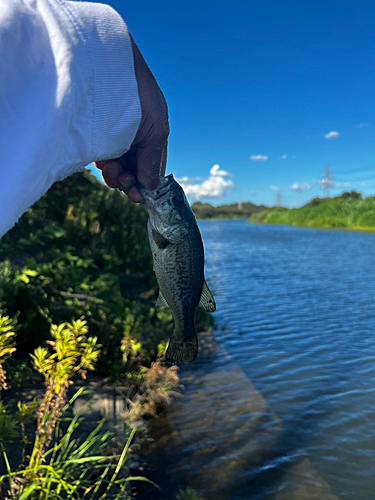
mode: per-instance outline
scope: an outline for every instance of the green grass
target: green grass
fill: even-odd
[[[375,231],[375,197],[370,197],[365,199],[358,193],[352,191],[333,198],[316,198],[300,208],[291,209],[283,208],[269,208],[252,215],[249,220],[255,222],[269,224],[282,224],[314,228],[341,229]]]
[[[6,473],[0,477],[0,498],[10,500],[62,500],[86,498],[92,500],[107,498],[122,500],[131,499],[128,482],[136,479],[148,481],[144,478],[130,476],[125,466],[128,450],[136,431],[127,427],[128,433],[119,450],[119,444],[109,432],[102,432],[103,420],[85,437],[78,429],[82,419],[78,413],[66,418],[66,411],[72,410],[74,401],[85,392],[83,387],[69,400],[68,389],[75,374],[79,373],[85,379],[87,370],[93,370],[100,353],[95,337],[86,337],[88,330],[84,319],[58,325],[51,325],[51,339],[46,347],[37,347],[31,357],[33,366],[44,378],[45,392],[41,401],[35,400],[28,404],[18,401],[18,411],[14,414],[9,414],[6,407],[0,401],[0,455],[4,462]],[[11,318],[0,314],[0,389],[6,389],[6,372],[3,368],[3,364],[15,351],[15,323]],[[17,441],[22,443],[22,457],[18,467],[12,470],[10,457]],[[36,419],[37,423],[34,438],[29,435],[26,426]],[[28,447],[30,454],[25,454]]]

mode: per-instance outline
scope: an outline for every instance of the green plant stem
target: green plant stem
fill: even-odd
[[[12,474],[6,451],[2,443],[1,446],[1,450],[4,460],[6,467],[8,480],[9,482],[9,490],[12,491]]]
[[[117,465],[114,473],[106,489],[102,498],[105,498],[110,488],[115,481],[116,478],[125,460],[126,454],[134,436],[136,429],[133,429],[124,447]]]

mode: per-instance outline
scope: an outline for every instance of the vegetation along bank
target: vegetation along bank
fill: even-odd
[[[301,208],[295,208],[291,209],[275,207],[271,208],[267,208],[251,215],[249,219],[252,222],[271,224],[281,224],[310,227],[313,228],[330,228],[375,231],[375,197],[370,197],[363,199],[361,194],[354,191],[341,193],[341,195],[333,198],[315,198]]]
[[[263,206],[257,206],[250,202],[238,203],[218,206],[216,207],[206,203],[196,202],[192,205],[192,209],[195,215],[198,220],[215,219],[235,219],[248,218],[253,214],[261,211],[266,208]]]
[[[0,240],[0,391],[1,395],[0,428],[0,475],[0,498],[49,499],[72,498],[129,498],[131,473],[126,467],[129,446],[135,439],[133,428],[147,430],[147,421],[158,412],[159,405],[169,401],[180,388],[177,369],[164,364],[164,352],[173,328],[173,318],[168,308],[155,308],[157,286],[153,271],[146,226],[148,214],[144,206],[131,204],[122,193],[108,189],[86,170],[53,185],[49,192],[24,214],[16,226]],[[120,438],[104,432],[99,421],[97,429],[77,439],[74,433],[80,422],[71,407],[76,397],[73,383],[90,372],[94,372],[96,379],[112,386],[121,387],[127,402],[125,434]],[[35,383],[41,388],[41,396],[34,401],[20,401],[16,409],[4,404],[6,393]],[[197,311],[197,329],[203,329],[211,323],[211,316]]]

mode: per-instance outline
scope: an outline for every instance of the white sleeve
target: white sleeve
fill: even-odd
[[[96,3],[59,0],[0,0],[0,237],[12,227],[25,210],[43,195],[56,180],[60,180],[81,169],[92,161],[119,157],[129,149],[140,123],[141,113],[129,34],[124,21],[110,6]]]

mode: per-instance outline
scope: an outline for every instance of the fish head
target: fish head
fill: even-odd
[[[148,210],[152,225],[157,230],[162,234],[166,230],[171,227],[185,225],[187,221],[187,214],[191,214],[191,209],[184,192],[182,188],[175,180],[172,173],[168,176],[160,179],[159,187],[152,191],[147,190],[142,186],[137,186],[143,197],[146,206]]]

